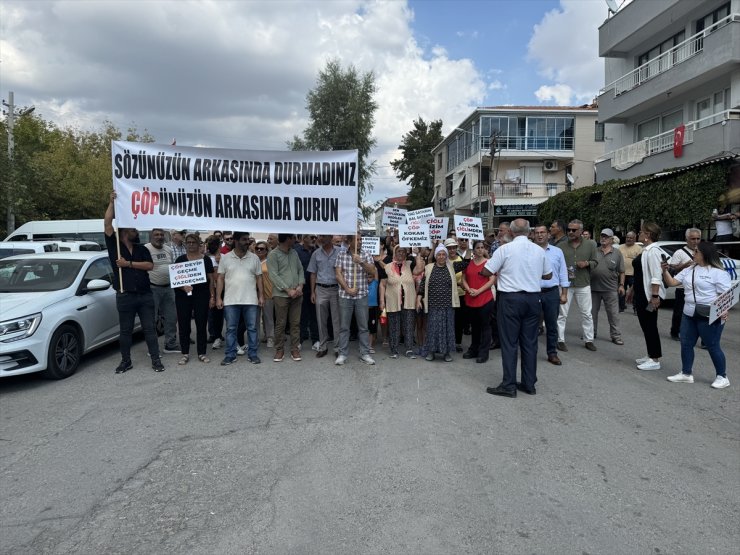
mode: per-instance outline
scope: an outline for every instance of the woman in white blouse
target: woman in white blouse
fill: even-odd
[[[685,302],[680,330],[682,372],[667,378],[670,382],[694,383],[692,369],[694,358],[694,348],[699,336],[707,349],[715,367],[716,378],[710,386],[717,389],[728,387],[730,383],[726,375],[726,359],[720,345],[720,339],[727,316],[720,317],[710,324],[708,316],[700,315],[702,305],[709,305],[730,288],[730,276],[722,266],[715,244],[703,242],[698,245],[694,260],[695,264],[683,270],[673,278],[668,272],[667,265],[663,263],[663,278],[666,285],[671,286],[683,285],[685,292]]]

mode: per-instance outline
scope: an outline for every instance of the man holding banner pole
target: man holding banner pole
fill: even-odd
[[[120,328],[119,343],[122,360],[114,372],[123,373],[132,368],[131,353],[132,340],[135,318],[138,314],[144,332],[153,370],[160,372],[165,370],[160,358],[159,345],[154,322],[154,301],[148,273],[154,267],[150,252],[142,245],[138,244],[138,231],[133,228],[119,228],[117,232],[113,227],[114,207],[117,192],[113,191],[104,218],[104,229],[106,245],[111,263],[118,270],[113,272],[113,286],[116,290],[116,304],[119,315],[119,324]]]

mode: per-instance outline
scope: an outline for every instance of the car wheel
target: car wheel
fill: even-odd
[[[74,374],[78,366],[82,352],[82,348],[78,332],[73,326],[67,325],[63,325],[54,332],[49,347],[49,351],[47,364],[47,368],[43,373],[44,377],[52,379],[64,379]]]

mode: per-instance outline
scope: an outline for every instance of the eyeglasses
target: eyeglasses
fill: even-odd
[[[264,247],[256,247],[255,251],[264,251],[267,249]]]
[[[233,239],[233,237],[228,237],[224,238],[224,241],[232,241]]]
[[[570,232],[577,232],[581,230],[578,228],[568,228],[567,231]]]

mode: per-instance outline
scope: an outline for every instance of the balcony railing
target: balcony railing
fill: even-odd
[[[439,210],[443,212],[453,210],[455,206],[455,199],[454,195],[449,197],[439,199]]]
[[[604,94],[613,88],[615,97],[631,90],[653,78],[668,71],[673,67],[693,57],[702,51],[704,38],[721,27],[732,22],[740,22],[740,14],[734,13],[720,20],[711,26],[703,30],[655,58],[649,61],[611,83],[600,90],[599,95]]]
[[[486,184],[479,186],[479,197],[490,197],[490,193],[493,192],[497,199],[506,198],[551,197],[558,193],[568,189],[566,185],[558,183],[496,183],[492,185]]]
[[[675,130],[672,129],[663,133],[644,139],[608,153],[597,159],[596,163],[611,160],[611,167],[620,170],[624,170],[641,161],[646,157],[672,150],[674,145]],[[731,119],[740,119],[740,109],[732,109],[721,112],[712,115],[686,124],[683,140],[684,145],[693,143],[696,130]]]

